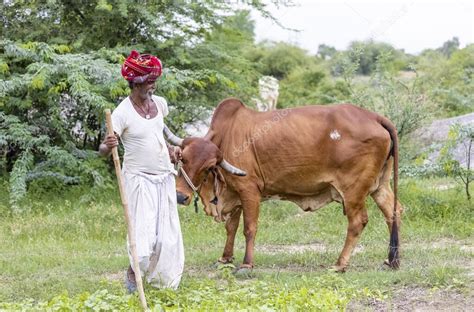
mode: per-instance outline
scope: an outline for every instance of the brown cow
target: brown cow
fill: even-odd
[[[182,175],[177,181],[178,203],[188,205],[193,195],[193,189],[197,190],[205,207],[205,212],[221,221],[226,220],[227,239],[223,254],[218,262],[227,263],[232,261],[234,241],[241,214],[243,214],[246,249],[241,269],[253,268],[253,253],[259,213],[260,201],[271,198],[277,198],[294,202],[305,211],[313,211],[333,201],[341,203],[348,220],[347,239],[334,269],[344,271],[348,265],[350,256],[368,220],[365,202],[369,194],[384,214],[390,233],[389,265],[393,268],[399,267],[398,246],[398,227],[402,207],[396,199],[398,172],[398,142],[396,128],[387,118],[350,104],[311,106],[265,112],[258,112],[248,108],[238,99],[225,99],[215,110],[209,131],[204,138],[193,138],[179,139],[166,130],[168,139],[183,148]],[[390,186],[391,169],[394,168],[394,193]],[[246,171],[246,173],[234,167],[230,163]]]

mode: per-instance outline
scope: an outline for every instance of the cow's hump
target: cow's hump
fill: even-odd
[[[227,122],[235,117],[238,110],[245,109],[245,105],[238,99],[234,98],[229,98],[222,101],[217,107],[213,115],[211,123],[211,127],[216,126],[220,123]]]

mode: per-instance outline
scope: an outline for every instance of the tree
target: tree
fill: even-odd
[[[437,50],[442,53],[442,54],[448,58],[457,50],[458,50],[460,45],[459,38],[457,37],[453,37],[452,39],[447,41],[443,43],[442,47],[438,48]]]
[[[215,105],[224,97],[232,94],[245,99],[258,79],[258,74],[252,72],[252,64],[242,56],[245,46],[253,44],[253,24],[250,20],[249,12],[238,12],[232,15],[227,14],[234,7],[232,3],[224,1],[172,1],[88,0],[74,1],[64,0],[34,2],[0,1],[1,19],[3,23],[2,36],[13,41],[28,42],[45,42],[64,45],[76,53],[87,53],[105,48],[126,55],[133,49],[149,52],[159,56],[164,62],[165,67],[170,69],[168,78],[181,80],[168,89],[173,83],[169,81],[161,86],[182,114],[171,114],[178,123],[198,117],[200,108]],[[266,11],[267,5],[260,1],[253,1],[248,5],[267,17],[274,18]]]
[[[299,66],[303,66],[306,64],[314,62],[304,49],[302,49],[293,45],[281,42],[267,42],[260,44],[260,50],[251,57],[251,61],[255,62],[259,71],[263,75],[272,76],[279,80],[284,79],[295,68]]]
[[[375,68],[368,82],[360,82],[354,79],[359,65],[358,57],[364,53],[360,50],[358,53],[351,56],[346,55],[341,62],[342,74],[343,80],[349,92],[349,96],[344,100],[377,112],[389,118],[397,127],[398,135],[401,140],[420,126],[425,119],[429,117],[429,112],[433,110],[432,103],[424,92],[415,68],[411,69],[415,72],[415,77],[409,81],[405,81],[399,78],[397,74],[390,70],[392,59],[390,52],[380,54],[375,64]]]
[[[426,51],[419,57],[418,66],[423,73],[422,79],[423,87],[428,90],[429,97],[443,109],[438,112],[442,117],[459,115],[469,113],[473,111],[474,95],[474,45],[472,44],[462,49],[454,51],[449,59],[445,57],[438,51]]]
[[[306,66],[302,66],[294,68],[285,79],[281,80],[280,85],[280,93],[278,107],[291,107],[314,104],[323,104],[336,103],[348,96],[348,90],[342,83],[331,81],[329,72],[322,66],[315,64],[309,64]]]
[[[347,58],[353,63],[357,63],[357,74],[362,75],[370,75],[375,71],[377,59],[383,54],[387,56],[388,54],[390,59],[386,59],[386,69],[392,71],[397,71],[407,67],[406,55],[401,51],[397,51],[394,47],[389,44],[370,40],[368,41],[355,41],[350,44],[347,50],[334,56],[338,56],[333,59],[333,65],[331,70],[334,75],[341,75],[343,63]]]
[[[206,35],[205,40],[197,45],[189,51],[188,57],[193,61],[184,67],[186,68],[203,70],[212,68],[222,77],[226,77],[229,84],[224,88],[219,89],[215,88],[213,93],[208,92],[205,96],[210,100],[214,101],[213,106],[226,97],[232,96],[240,98],[245,101],[250,99],[256,92],[256,83],[260,75],[254,63],[246,57],[247,52],[254,46],[254,22],[251,20],[249,11],[238,11],[233,15],[225,18],[223,22]],[[194,94],[199,98],[200,94]]]
[[[330,59],[335,55],[337,51],[334,47],[325,44],[321,44],[318,46],[318,50],[317,55],[318,56],[324,60],[329,59]]]
[[[218,25],[234,10],[232,2],[226,1],[213,1],[197,0],[193,1],[173,0],[150,1],[146,0],[88,0],[16,1],[2,0],[0,4],[0,20],[3,26],[0,32],[2,38],[13,40],[44,42],[55,44],[66,44],[78,51],[87,51],[120,46],[143,45],[145,49],[149,51],[171,46],[181,46],[190,47],[201,40],[211,29]],[[275,19],[267,10],[267,5],[262,1],[252,1],[246,4],[261,13],[264,17]],[[159,54],[168,58],[173,54]]]
[[[457,178],[463,183],[466,196],[469,201],[471,200],[470,187],[471,182],[474,181],[474,172],[472,163],[474,152],[474,125],[464,124],[466,125],[457,124],[452,125],[448,134],[448,138],[440,153],[439,161],[445,172],[450,176]]]
[[[95,158],[88,150],[80,150],[98,146],[100,135],[99,119],[104,108],[114,107],[111,99],[124,94],[127,85],[114,78],[116,69],[108,60],[99,57],[100,52],[94,55],[71,54],[69,47],[60,45],[52,46],[42,43],[16,44],[9,41],[1,41],[0,46],[0,65],[3,69],[0,82],[0,146],[3,153],[2,163],[10,174],[10,196],[12,207],[17,207],[18,200],[26,193],[26,183],[31,180],[47,178],[67,184],[89,183],[100,187],[104,181],[104,166],[97,165]],[[121,59],[118,55],[109,55],[110,58]]]
[[[67,44],[82,51],[95,50],[105,47],[112,48],[121,45],[144,44],[152,47],[154,42],[163,42],[169,40],[174,40],[183,43],[197,40],[214,25],[218,24],[223,16],[215,13],[230,6],[224,2],[216,1],[172,1],[88,0],[73,1],[69,0],[57,0],[55,1],[37,1],[33,2],[13,1],[2,1],[0,7],[2,14],[1,20],[3,24],[2,37],[13,40],[34,41]]]

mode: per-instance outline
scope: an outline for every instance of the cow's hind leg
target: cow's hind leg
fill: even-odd
[[[381,175],[379,186],[371,195],[377,205],[383,213],[390,233],[392,232],[392,228],[394,207],[394,194],[391,188],[390,183],[391,176],[392,172],[393,162],[393,158],[389,158],[383,169],[382,176]],[[399,201],[397,201],[396,212],[396,223],[398,226],[397,232],[399,232],[401,223],[400,222],[400,218],[403,208]],[[395,268],[399,266],[399,261],[395,261],[395,265],[391,265],[387,259],[385,263]],[[397,250],[398,253],[398,247]]]
[[[242,210],[241,207],[237,207],[232,213],[230,217],[226,222],[225,226],[227,234],[226,245],[225,243],[224,251],[222,257],[218,261],[218,263],[225,264],[232,263],[234,258],[233,255],[235,238],[239,223]]]
[[[379,186],[371,195],[371,196],[384,215],[390,233],[393,219],[394,199],[394,194],[391,188],[390,183],[393,165],[393,158],[389,158],[384,166],[382,175],[380,179]],[[404,210],[397,200],[397,224],[400,225],[400,213]]]
[[[382,185],[373,193],[371,195],[377,205],[380,209],[384,215],[386,223],[388,227],[389,233],[391,233],[392,229],[394,206],[394,195],[388,183],[384,184],[380,184]],[[396,216],[398,228],[399,232],[401,223],[400,222],[401,218],[400,218],[402,211],[403,213],[403,208],[397,200]],[[388,258],[384,263],[390,266]],[[393,266],[391,267],[395,268],[398,266]]]
[[[361,198],[355,199],[346,198],[345,203],[345,207],[348,220],[348,225],[347,234],[344,246],[342,251],[334,268],[337,272],[344,272],[349,263],[350,257],[353,251],[364,228],[368,222],[368,216],[367,211],[365,205],[365,198]]]
[[[394,195],[389,185],[381,185],[375,192],[371,194],[371,195],[375,202],[382,212],[386,221],[390,234],[393,220],[394,198]],[[397,210],[396,214],[397,218],[397,224],[400,225],[400,215],[403,211],[401,204],[397,200]]]

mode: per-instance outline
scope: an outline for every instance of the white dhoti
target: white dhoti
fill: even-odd
[[[141,173],[131,173],[124,170],[125,186],[130,212],[130,216],[135,232],[136,246],[140,269],[142,274],[150,284],[156,287],[178,288],[184,268],[184,250],[176,199],[175,179],[172,173],[157,175],[152,175]],[[133,263],[129,246],[127,244],[130,263]]]

